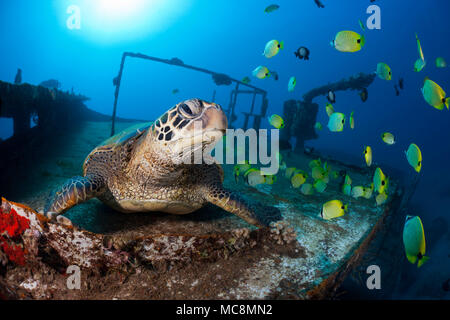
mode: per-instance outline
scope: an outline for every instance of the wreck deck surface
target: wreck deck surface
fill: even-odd
[[[324,193],[306,196],[290,186],[290,181],[280,174],[275,184],[251,188],[242,181],[235,182],[231,165],[226,165],[224,186],[237,192],[248,201],[274,207],[280,211],[283,220],[296,230],[298,242],[291,252],[285,252],[281,247],[249,249],[245,254],[203,263],[200,274],[187,266],[165,271],[158,288],[153,269],[152,276],[144,277],[145,272],[127,277],[129,284],[123,283],[94,296],[93,291],[73,292],[60,298],[116,298],[206,299],[321,298],[327,297],[339,284],[348,269],[357,263],[369,241],[381,224],[384,216],[392,212],[392,195],[383,206],[376,206],[375,199],[354,198],[341,194],[337,180],[332,179]],[[133,238],[159,234],[187,234],[197,236],[220,234],[240,228],[255,229],[238,218],[214,206],[208,206],[192,214],[181,216],[153,213],[125,214],[116,212],[93,199],[70,210],[66,215],[76,226],[96,233],[107,234],[114,237]],[[16,187],[15,193],[5,196],[10,200],[23,203],[40,212],[51,190],[72,176],[81,174],[82,161],[92,149],[107,137],[110,130],[110,122],[86,122],[80,131],[71,133],[61,138],[63,147],[55,154],[50,157],[37,160],[32,172],[21,175],[18,185],[29,186],[24,188]],[[354,185],[370,185],[374,168],[356,168],[324,158],[335,171],[345,170],[351,177]],[[342,217],[328,221],[322,219],[319,215],[323,203],[338,198],[348,205],[349,211]],[[310,172],[308,162],[318,156],[313,156],[283,153],[284,159],[288,165]],[[392,180],[389,193],[395,195],[398,186]],[[117,131],[134,124],[119,122]],[[144,287],[151,291],[136,291],[136,286]]]

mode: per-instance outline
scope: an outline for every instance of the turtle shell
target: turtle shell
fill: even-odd
[[[96,154],[100,150],[111,149],[122,145],[131,139],[137,137],[145,132],[154,122],[147,122],[145,123],[140,123],[132,126],[126,129],[107,139],[100,144],[88,155],[84,161],[83,166],[83,172],[85,175],[88,161],[91,159],[92,155]]]
[[[144,123],[140,123],[132,126],[103,141],[98,147],[110,145],[120,145],[133,138],[139,135],[148,129],[153,123],[154,122],[148,122]]]

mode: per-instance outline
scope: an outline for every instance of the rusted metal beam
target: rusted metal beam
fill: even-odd
[[[305,102],[311,102],[314,98],[322,95],[326,95],[330,90],[334,91],[349,90],[361,90],[368,87],[373,81],[376,75],[374,73],[370,74],[359,73],[359,74],[354,75],[336,82],[327,84],[317,88],[311,90],[302,96]]]
[[[117,110],[117,105],[121,81],[126,58],[129,57],[138,58],[161,63],[177,66],[212,75],[213,77],[217,76],[221,76],[225,77],[230,81],[236,83],[236,90],[242,85],[255,90],[263,94],[266,94],[266,91],[257,87],[230,77],[224,74],[218,73],[207,69],[185,64],[184,62],[177,58],[168,59],[164,59],[143,54],[139,53],[124,52],[122,56],[119,72],[118,76],[113,81],[116,88],[115,91],[115,98],[113,107],[112,120],[111,137],[115,132],[115,121]],[[228,109],[228,112],[232,112],[233,110]],[[235,104],[235,99],[234,101],[233,107]]]

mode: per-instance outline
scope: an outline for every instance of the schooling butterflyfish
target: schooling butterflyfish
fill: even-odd
[[[334,108],[332,104],[328,103],[326,105],[326,112],[329,117],[334,113]]]
[[[359,21],[359,25],[363,32],[365,31],[365,27],[362,21],[359,19],[358,23]]]
[[[310,195],[314,194],[314,188],[312,184],[308,183],[303,183],[300,188],[300,192],[305,195]]]
[[[327,98],[330,103],[335,103],[336,101],[336,99],[334,91],[330,90],[329,90],[327,94]]]
[[[323,204],[322,209],[320,215],[323,219],[329,220],[335,218],[343,216],[348,210],[348,206],[343,204],[342,201],[338,200],[332,200]]]
[[[351,184],[344,184],[342,187],[342,191],[345,195],[350,196],[351,194],[352,188]]]
[[[281,42],[277,40],[270,40],[266,45],[263,54],[266,58],[271,58],[279,53],[279,50],[284,48],[284,43],[282,40]]]
[[[417,145],[413,143],[412,142],[406,152],[406,156],[409,164],[415,169],[415,171],[419,172],[421,171],[422,163],[422,156],[421,151]]]
[[[354,129],[354,111],[352,111],[350,115],[350,125],[351,129]]]
[[[319,159],[314,159],[316,160],[311,160],[308,165],[310,165],[308,166],[312,169],[315,167],[321,167],[322,165],[321,160]]]
[[[300,59],[309,60],[309,58],[310,52],[308,48],[301,46],[303,47],[299,47],[294,53],[295,56]]]
[[[346,174],[344,180],[344,184],[346,184],[351,185],[352,184],[352,180],[348,174]]]
[[[372,196],[374,188],[374,184],[372,182],[370,187],[368,187],[364,188],[364,192],[363,197],[367,199],[370,199]]]
[[[420,58],[419,58],[415,61],[414,66],[414,70],[415,72],[419,72],[426,66],[426,62]]]
[[[270,13],[277,10],[278,8],[279,10],[279,5],[275,4],[270,4],[272,5],[267,6],[264,11],[266,12],[264,13]]]
[[[275,175],[266,175],[264,176],[265,178],[265,183],[269,185],[271,185],[275,183],[277,179],[277,176]]]
[[[387,189],[388,183],[388,179],[380,168],[378,166],[375,171],[373,180],[374,186],[374,191],[380,193],[385,193],[385,192]]]
[[[342,113],[334,112],[336,113],[331,114],[330,119],[329,117],[328,127],[330,131],[335,132],[339,132],[343,131],[344,126],[345,122],[345,115]]]
[[[365,188],[361,186],[356,186],[352,188],[351,192],[351,196],[356,199],[363,196],[365,192]]]
[[[421,60],[425,61],[424,55],[423,52],[420,41],[418,37],[417,33],[415,34],[418,50],[419,56]]]
[[[282,117],[276,114],[272,114],[268,119],[269,123],[274,127],[277,129],[281,129],[284,128],[284,121]]]
[[[303,184],[306,182],[306,178],[307,178],[306,174],[305,174],[301,172],[294,174],[291,179],[291,183],[293,188],[298,188]]]
[[[259,79],[263,79],[270,76],[270,72],[267,67],[263,66],[259,66],[253,70],[252,75],[257,78]]]
[[[388,132],[386,132],[381,135],[382,140],[383,140],[386,144],[391,145],[395,144],[395,139],[393,134]]]
[[[320,122],[316,122],[314,127],[316,128],[314,129],[320,130],[324,129],[323,128],[322,124]]]
[[[235,175],[240,176],[238,175],[243,174],[248,171],[251,167],[248,160],[246,160],[242,163],[236,164],[234,167],[234,169]]]
[[[415,264],[417,263],[418,268],[422,266],[425,262],[429,260],[429,257],[425,256],[425,250],[426,248],[424,231],[422,222],[419,216],[409,216],[409,214],[406,218],[404,227],[403,232],[403,242],[405,249],[405,253],[407,258],[410,263]]]
[[[323,179],[326,174],[326,172],[323,168],[319,166],[314,166],[316,167],[313,167],[311,172],[312,176],[313,179],[316,180]]]
[[[379,206],[385,203],[388,197],[386,193],[382,192],[384,193],[379,193],[376,197],[375,199],[376,201],[377,206]]]
[[[377,68],[376,73],[378,77],[384,80],[388,80],[388,81],[392,79],[392,74],[391,69],[386,63],[382,63],[382,62],[377,64]]]
[[[314,188],[317,192],[322,193],[324,192],[327,186],[327,182],[326,184],[323,180],[316,180],[313,185]]]
[[[340,52],[356,52],[362,49],[365,43],[365,39],[364,36],[357,33],[353,31],[342,31],[337,33],[334,40],[330,44]]]
[[[244,175],[244,178],[248,185],[253,186],[266,183],[265,182],[265,177],[261,172],[260,170],[254,168],[250,168]]]
[[[359,95],[362,101],[363,102],[367,101],[368,95],[368,90],[365,88],[363,88],[361,92],[360,91]]]
[[[285,173],[285,177],[289,179],[293,176],[294,173],[297,169],[294,167],[288,167],[287,169],[286,167]]]
[[[288,85],[288,91],[290,92],[294,91],[294,89],[296,85],[296,79],[293,75],[289,80]]]
[[[447,67],[447,64],[444,58],[440,57],[438,57],[437,59],[436,57],[435,64],[436,62],[436,67],[440,68],[444,68]]]
[[[370,146],[366,146],[364,149],[364,155],[365,161],[367,166],[370,167],[372,163],[372,150]]]
[[[422,89],[422,93],[425,100],[428,104],[439,110],[443,110],[445,105],[449,110],[450,97],[446,97],[446,92],[436,83],[428,78],[425,78],[424,84]]]

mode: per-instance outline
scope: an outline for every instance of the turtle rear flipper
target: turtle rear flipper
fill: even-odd
[[[48,200],[44,210],[44,214],[52,218],[63,213],[72,207],[99,195],[104,192],[105,186],[104,179],[96,175],[88,175],[84,177],[77,176],[68,180],[58,189],[54,191]]]
[[[234,193],[225,189],[220,185],[214,185],[208,189],[205,193],[205,197],[207,201],[229,212],[234,214],[249,223],[258,227],[265,227],[265,225],[255,214],[248,204],[242,199]]]

